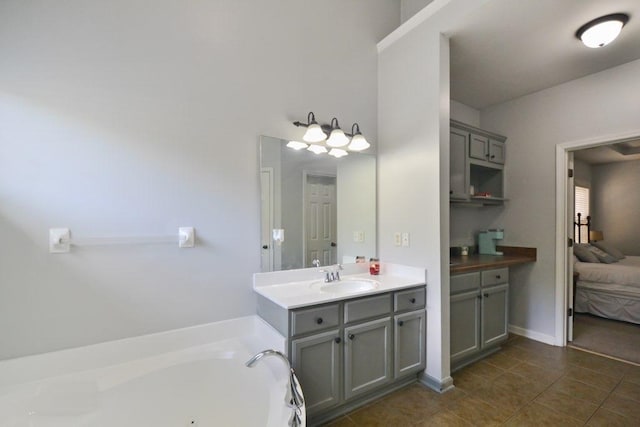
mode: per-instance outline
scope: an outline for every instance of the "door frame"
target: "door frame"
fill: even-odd
[[[568,206],[568,200],[567,191],[570,181],[568,177],[568,152],[605,145],[629,139],[640,139],[640,129],[629,131],[561,143],[556,146],[556,255],[555,281],[556,285],[555,296],[555,345],[562,346],[567,346],[567,333],[568,329],[567,310],[569,306],[568,296],[568,287],[573,279],[569,277],[569,253],[573,251],[567,247],[567,240],[572,234],[568,228],[568,219],[572,207]]]
[[[307,178],[309,176],[319,176],[323,177],[334,178],[336,190],[336,218],[337,216],[337,174],[328,172],[319,172],[303,169],[302,174],[302,228],[303,232],[302,237],[302,248],[303,252],[302,263],[302,268],[306,268],[307,262],[307,230],[306,226],[307,216],[306,208],[307,198],[306,194]],[[336,224],[336,242],[337,240],[337,222]]]

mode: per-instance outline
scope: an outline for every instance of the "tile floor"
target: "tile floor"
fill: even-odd
[[[419,384],[413,384],[336,420],[327,425],[332,427],[355,426],[491,426],[495,425],[516,426],[640,426],[640,367],[573,349],[550,346],[518,336],[512,336],[500,352],[465,368],[453,374],[455,389],[441,395]]]

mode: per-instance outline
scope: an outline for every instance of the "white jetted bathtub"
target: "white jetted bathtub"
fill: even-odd
[[[285,396],[288,385],[288,371],[284,363],[276,358],[264,358],[252,368],[245,367],[245,362],[254,354],[265,349],[284,350],[284,339],[255,315],[233,320],[62,351],[0,362],[0,427],[59,427],[92,426],[101,427],[125,427],[262,426],[285,427],[293,411],[285,405]]]

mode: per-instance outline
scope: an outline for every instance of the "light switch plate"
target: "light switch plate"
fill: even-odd
[[[357,243],[361,243],[364,242],[364,231],[354,231],[353,236],[353,241]]]
[[[410,236],[408,232],[403,232],[402,235],[402,246],[405,247],[409,247],[410,245]]]
[[[397,246],[401,246],[402,242],[401,237],[401,233],[399,232],[395,232],[394,235],[394,245]]]

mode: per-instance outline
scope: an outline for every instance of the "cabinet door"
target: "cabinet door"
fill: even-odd
[[[507,339],[508,335],[508,284],[501,285],[482,289],[482,307],[481,334],[483,347],[492,345]]]
[[[341,365],[340,360],[341,340],[338,329],[292,341],[292,364],[300,381],[305,398],[307,414],[312,414],[340,403],[340,381]]]
[[[351,327],[345,328],[345,364],[344,368],[345,382],[345,400],[354,397],[391,381],[391,318],[387,317]]]
[[[505,164],[505,146],[504,142],[489,139],[489,156],[488,160],[493,163],[501,164]]]
[[[467,149],[469,137],[469,133],[451,127],[450,136],[450,199],[467,199],[469,195],[468,193],[469,183],[467,163],[466,158]]]
[[[488,160],[489,152],[489,139],[483,136],[471,134],[469,144],[469,157],[481,160]]]
[[[474,291],[450,296],[450,346],[451,360],[453,361],[464,357],[480,350],[480,332],[479,323],[480,317],[481,297],[477,291]]]
[[[425,342],[426,316],[425,309],[404,314],[396,315],[394,319],[394,378],[398,378],[404,375],[416,372],[424,369],[426,360],[425,353],[426,349]]]

